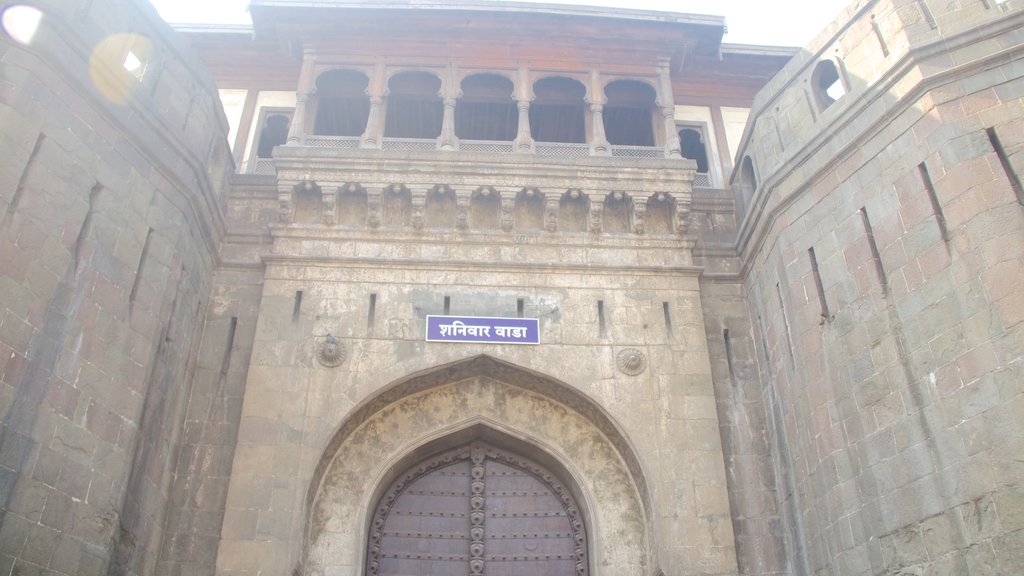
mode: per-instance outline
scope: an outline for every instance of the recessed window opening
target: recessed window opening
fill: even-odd
[[[494,74],[475,74],[464,79],[461,84],[462,94],[455,109],[455,126],[456,136],[461,139],[496,141],[513,141],[517,135],[518,121],[518,108],[513,98],[514,86],[510,79]]]
[[[440,136],[442,128],[444,109],[439,94],[441,83],[440,79],[431,74],[423,72],[405,72],[395,75],[389,82],[389,89],[384,137],[401,138],[434,139]]]
[[[268,114],[265,118],[259,136],[257,151],[257,157],[262,158],[271,158],[274,147],[284,145],[287,140],[290,122],[290,116],[283,114],[276,113]]]
[[[563,77],[549,77],[537,81],[534,85],[535,98],[530,107],[530,127],[533,138],[539,142],[586,143],[585,98],[586,89],[579,81]]]
[[[741,207],[744,215],[749,209],[757,189],[757,183],[756,176],[752,160],[749,156],[745,156],[741,162],[739,179],[740,185],[740,195]]]
[[[332,70],[319,76],[316,82],[318,103],[314,131],[316,135],[358,137],[365,132],[370,106],[366,91],[369,80],[364,74],[349,70]]]
[[[830,60],[822,60],[816,66],[812,76],[812,86],[816,102],[821,110],[828,108],[833,103],[846,94],[846,89],[842,81],[838,70],[834,62]]]
[[[606,103],[603,110],[605,134],[609,143],[613,145],[654,146],[655,142],[653,125],[656,94],[652,87],[642,82],[622,80],[609,83],[605,88]]]
[[[703,136],[699,130],[692,128],[683,128],[679,133],[681,148],[681,153],[683,157],[697,161],[697,173],[708,173],[709,169],[708,158]]]

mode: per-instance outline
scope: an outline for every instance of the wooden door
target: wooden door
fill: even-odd
[[[367,575],[375,576],[587,576],[586,536],[579,510],[568,491],[547,470],[525,458],[479,442],[452,450],[415,465],[390,486],[378,503],[368,543]]]

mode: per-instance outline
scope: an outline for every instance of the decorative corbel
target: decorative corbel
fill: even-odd
[[[461,187],[455,189],[456,207],[456,228],[460,230],[464,230],[468,228],[468,215],[471,199],[475,188],[465,188]]]
[[[501,215],[501,227],[504,232],[511,232],[514,228],[514,212],[515,202],[519,192],[522,189],[516,188],[500,189]]]
[[[279,222],[286,224],[293,223],[294,203],[293,197],[296,189],[300,183],[293,181],[279,181],[278,186]]]
[[[560,203],[560,197],[553,194],[547,194],[545,201],[545,213],[544,217],[545,225],[545,229],[549,232],[557,232],[558,228],[558,215]]]
[[[645,234],[645,216],[648,199],[643,196],[634,196],[632,199],[633,210],[632,211],[632,229],[635,234]]]
[[[600,195],[595,195],[590,197],[590,205],[588,229],[591,233],[601,233],[603,228],[603,211],[605,198]]]
[[[322,221],[324,225],[332,226],[337,223],[337,199],[343,185],[339,183],[327,182],[320,184],[320,188],[323,208]]]
[[[371,228],[377,228],[381,226],[382,222],[382,202],[384,189],[377,187],[366,189],[367,199],[367,225]]]
[[[675,230],[678,235],[682,236],[688,233],[691,222],[691,197],[688,193],[675,196],[674,217]]]
[[[411,191],[411,222],[414,229],[419,230],[423,229],[425,221],[425,209],[427,193],[427,189],[420,188]]]

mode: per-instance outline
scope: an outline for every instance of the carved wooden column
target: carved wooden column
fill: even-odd
[[[367,199],[367,225],[371,228],[377,228],[381,226],[382,222],[382,204],[384,189],[377,187],[366,189]]]
[[[632,203],[633,208],[632,213],[632,229],[635,234],[645,234],[645,217],[648,198],[644,196],[632,196]]]
[[[458,86],[457,75],[454,64],[449,62],[446,72],[446,76],[442,84],[440,96],[443,100],[443,117],[441,133],[438,139],[437,148],[441,150],[458,150],[458,139],[455,133],[455,108],[458,99],[463,94]]]
[[[603,207],[605,198],[599,194],[593,194],[589,196],[590,202],[590,210],[589,215],[588,230],[593,233],[601,233],[603,226]]]
[[[370,105],[366,128],[360,140],[360,148],[380,149],[384,128],[382,118],[382,105],[388,91],[386,85],[385,68],[382,63],[378,63],[375,67],[366,91]]]
[[[425,221],[425,208],[428,189],[419,188],[411,191],[411,222],[414,229],[419,230],[423,229]]]
[[[675,112],[669,65],[668,60],[661,60],[658,65],[659,86],[657,103],[660,108],[664,123],[665,137],[665,156],[671,158],[681,158],[681,147],[674,116]]]
[[[299,146],[305,138],[305,116],[314,87],[314,80],[313,75],[315,62],[313,53],[308,51],[304,53],[296,94],[296,104],[288,134],[287,145],[292,146]]]
[[[517,136],[514,142],[514,151],[522,153],[531,153],[535,151],[529,120],[529,108],[533,98],[529,70],[521,67],[518,71],[518,79],[515,91],[515,96],[518,112]]]
[[[519,187],[500,190],[501,213],[500,217],[502,230],[508,232],[513,230],[515,224],[514,213],[515,201],[520,191]]]
[[[592,136],[590,146],[590,151],[591,155],[610,155],[610,146],[606,137],[603,121],[603,107],[607,100],[604,94],[604,88],[601,82],[599,72],[595,71],[591,71],[591,86],[587,100],[590,105],[591,117]]]

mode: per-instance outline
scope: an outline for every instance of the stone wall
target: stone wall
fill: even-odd
[[[226,127],[214,87],[148,3],[117,0],[39,1],[42,18],[32,40],[24,45],[5,35],[0,42],[0,136],[4,153],[0,163],[0,293],[0,409],[3,415],[0,443],[0,571],[21,574],[152,574],[157,563],[189,396],[223,223],[224,187],[231,167],[225,140]]]
[[[740,156],[752,159],[755,178],[736,177],[737,187],[757,188],[738,235],[749,320],[742,329],[761,366],[757,413],[786,444],[772,446],[776,508],[739,503],[733,517],[787,517],[782,543],[794,574],[1016,573],[1023,564],[1019,454],[1024,443],[1023,353],[1024,340],[1024,209],[1020,180],[1024,170],[1024,14],[1018,1],[953,3],[896,0],[856,3],[758,95]],[[825,59],[837,70],[846,94],[829,103],[815,69]],[[753,554],[768,568],[772,555],[745,548],[740,529],[740,558]],[[740,440],[731,440],[726,459],[746,452]],[[757,419],[739,437],[757,436]]]

